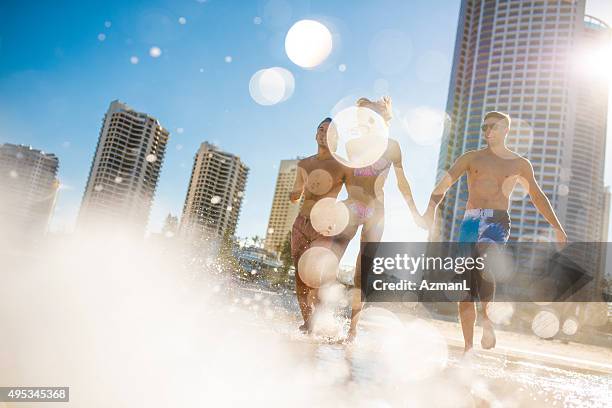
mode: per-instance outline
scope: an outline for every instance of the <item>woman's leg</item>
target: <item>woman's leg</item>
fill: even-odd
[[[336,236],[332,237],[331,249],[334,253],[338,259],[339,262],[344,255],[349,244],[356,234],[360,224],[352,222],[350,222],[347,226],[344,231]]]
[[[356,326],[358,322],[358,316],[363,307],[361,288],[361,246],[357,258],[355,268],[354,284],[356,289],[353,294],[352,304],[351,321],[349,332],[348,340],[352,340],[356,334]],[[361,234],[361,243],[370,242],[380,242],[384,231],[384,211],[380,210],[373,214],[371,218],[367,220],[362,229]]]

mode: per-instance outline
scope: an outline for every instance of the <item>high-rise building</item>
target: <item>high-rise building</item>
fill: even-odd
[[[281,247],[286,239],[299,212],[301,203],[292,203],[290,200],[290,194],[294,185],[297,174],[297,164],[299,160],[282,160],[279,168],[273,200],[267,230],[264,247],[267,251],[279,253]]]
[[[58,158],[53,154],[33,149],[29,146],[6,144],[0,144],[0,233],[3,239],[8,239],[13,242],[35,241],[41,238],[46,231],[52,214],[59,186],[59,182],[56,177],[59,164]]]
[[[609,228],[611,204],[611,195],[610,186],[606,186],[604,190],[604,196],[602,214],[602,229],[601,227],[602,235],[600,240],[602,243],[602,249],[600,259],[600,268],[604,272],[597,276],[596,285],[596,290],[606,292],[606,282],[612,282],[612,269],[608,263],[608,256],[610,256],[608,249]]]
[[[609,35],[608,27],[600,21],[584,15],[585,1],[462,0],[447,106],[451,120],[442,140],[438,165],[439,178],[462,153],[485,146],[479,127],[486,112],[492,110],[506,111],[513,118],[507,145],[532,161],[536,178],[568,233],[570,241],[598,241],[601,234],[601,210],[603,202],[603,172],[608,90],[607,82],[580,66],[586,53],[602,44]],[[551,228],[534,207],[525,192],[519,188],[511,197],[510,213],[512,222],[511,240],[549,240],[553,238]],[[467,199],[467,179],[463,177],[449,191],[442,206],[441,239],[456,242]]]
[[[568,236],[572,241],[599,242],[607,235],[606,208],[606,191],[604,187],[604,176],[609,87],[608,82],[609,72],[594,69],[599,62],[596,57],[602,54],[601,49],[609,53],[610,30],[607,24],[591,16],[585,16],[582,35],[578,37],[578,54],[584,62],[578,62],[576,68],[576,108],[575,129],[571,146],[571,173],[568,185],[566,222]],[[596,248],[586,248],[573,254],[577,259],[582,260],[588,270],[594,270],[594,283],[592,297],[597,300],[603,291],[603,286],[607,249],[605,244],[597,244]]]
[[[559,186],[567,194],[567,205],[566,220],[568,237],[573,241],[598,242],[604,233],[603,228],[605,197],[604,181],[605,143],[607,127],[608,101],[608,80],[609,72],[600,72],[590,64],[599,63],[596,56],[602,54],[601,49],[607,53],[610,40],[610,29],[605,23],[591,16],[585,16],[577,41],[578,50],[576,54],[580,60],[576,62],[574,73],[575,103],[574,131],[567,140],[571,152],[569,156],[571,161],[569,181]]]
[[[609,236],[610,219],[611,203],[612,196],[610,186],[606,186],[604,189],[604,196],[602,214],[602,227],[601,229],[602,233],[600,241],[603,242],[608,242]]]
[[[79,228],[90,228],[94,225],[101,226],[119,223],[142,233],[146,227],[167,145],[169,133],[156,119],[145,113],[137,112],[125,104],[118,101],[113,101],[105,115],[80,210],[78,224]]]
[[[196,153],[188,189],[183,209],[179,233],[184,237],[194,242],[223,239],[234,235],[238,221],[249,169],[238,156],[219,150],[217,146],[204,141]]]
[[[178,230],[179,218],[169,213],[166,218],[162,227],[161,233],[165,238],[171,238],[175,236]]]

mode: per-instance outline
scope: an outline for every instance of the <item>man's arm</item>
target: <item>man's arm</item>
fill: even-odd
[[[458,158],[448,171],[443,176],[434,189],[430,197],[428,207],[423,216],[425,222],[428,227],[431,227],[434,223],[437,208],[439,204],[443,199],[448,190],[468,169],[471,160],[473,156],[473,152],[467,152]]]
[[[394,170],[398,188],[404,198],[415,221],[420,226],[424,227],[422,220],[414,201],[410,185],[405,175],[403,167],[401,149],[398,143],[394,148],[393,156],[392,157]]]
[[[529,194],[532,201],[537,210],[543,215],[546,220],[555,230],[557,241],[563,243],[567,242],[567,236],[556,215],[548,199],[541,189],[536,180],[535,177],[533,168],[529,160],[523,159],[521,166],[521,176],[527,181]]]
[[[300,161],[297,166],[296,173],[296,178],[292,190],[290,194],[290,201],[294,203],[299,201],[303,193],[306,180],[305,181],[306,175],[306,170],[299,165],[303,163]]]

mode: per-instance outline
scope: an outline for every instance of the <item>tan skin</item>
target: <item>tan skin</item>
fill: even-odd
[[[384,195],[383,188],[389,171],[386,171],[380,176],[354,176],[354,172],[350,172],[347,182],[347,190],[350,200],[355,200],[363,203],[369,206],[377,206],[384,207]],[[408,181],[405,175],[402,162],[402,153],[399,143],[393,139],[389,139],[387,148],[382,157],[392,163],[396,178],[398,188],[405,200],[412,214],[418,222],[420,219],[418,211],[414,202],[411,189]],[[388,125],[389,122],[392,118],[392,105],[391,98],[387,96],[380,101],[373,102],[363,98],[358,101],[357,106],[368,108],[380,114]]]
[[[467,209],[483,208],[508,211],[511,194],[517,183],[522,184],[527,190],[534,205],[554,229],[557,241],[562,245],[567,242],[567,235],[560,224],[548,199],[536,181],[532,165],[529,160],[520,156],[506,147],[505,142],[509,129],[505,120],[495,116],[490,116],[484,122],[486,129],[483,135],[488,145],[484,149],[467,152],[458,158],[435,188],[431,196],[428,208],[423,216],[424,222],[430,229],[435,223],[436,211],[446,192],[463,174],[467,172],[468,188],[468,196]],[[476,318],[476,311],[474,302],[459,302],[459,311],[465,343],[465,351],[472,349],[474,325]],[[487,315],[487,302],[482,302],[483,318],[483,338],[481,342],[483,348],[492,348],[495,344],[495,337],[492,325]]]
[[[335,159],[327,147],[326,136],[327,130],[329,126],[329,122],[325,122],[318,127],[316,135],[316,139],[318,146],[318,150],[317,154],[298,161],[298,173],[290,196],[291,202],[297,202],[304,195],[304,202],[300,210],[300,215],[309,216],[311,210],[315,203],[323,198],[329,197],[336,198],[340,191],[348,174],[349,170]]]
[[[347,192],[350,200],[358,201],[370,207],[384,207],[384,195],[383,188],[388,175],[388,169],[378,176],[356,176],[351,171],[347,179]],[[398,187],[413,214],[418,214],[413,198],[410,186],[403,169],[401,149],[398,142],[393,139],[389,139],[387,149],[383,155],[382,158],[392,163],[396,178]]]
[[[377,242],[381,240],[384,229],[384,195],[383,188],[389,173],[389,168],[377,176],[355,176],[352,170],[347,180],[348,202],[357,202],[374,209],[374,215],[362,224],[356,224],[349,226],[339,239],[341,247],[340,252],[343,253],[352,238],[356,235],[359,225],[363,225],[360,238],[360,242]],[[416,208],[409,183],[404,173],[402,162],[401,150],[398,142],[389,138],[388,147],[382,158],[388,161],[392,164],[396,177],[398,187],[416,220],[421,220]],[[359,292],[355,291],[352,303],[351,320],[347,341],[352,341],[356,335],[356,328],[358,321],[358,315],[362,308],[362,304]],[[360,251],[357,257],[354,279],[355,288],[360,289],[361,285]]]
[[[296,204],[304,195],[304,202],[300,210],[300,215],[309,217],[311,211],[316,202],[324,198],[337,198],[350,170],[334,159],[327,146],[327,132],[330,122],[323,122],[317,127],[316,139],[318,147],[317,154],[298,161],[298,173],[289,199]],[[318,296],[317,289],[309,287],[300,279],[296,277],[296,292],[302,315],[306,324],[310,321]],[[328,239],[323,238],[312,242],[311,246],[323,245]]]
[[[360,242],[377,242],[381,240],[384,228],[384,195],[383,188],[389,172],[388,168],[378,175],[365,176],[361,175],[355,175],[355,171],[350,171],[346,181],[348,197],[347,202],[356,202],[370,208],[374,209],[374,213],[369,219],[362,223],[354,223],[348,226],[341,236],[334,240],[341,246],[337,251],[341,257],[352,238],[356,235],[359,226],[362,225]],[[415,219],[420,222],[421,218],[414,202],[410,186],[403,169],[401,148],[398,142],[389,138],[387,148],[382,158],[393,166],[397,181],[397,185]],[[352,341],[356,335],[356,329],[359,313],[362,309],[361,295],[359,291],[355,291],[352,303],[351,321],[347,341]],[[391,118],[391,99],[387,97],[379,102],[358,102],[358,106],[369,108],[380,114],[388,122]],[[355,268],[354,283],[357,289],[361,289],[361,271],[360,264],[361,252],[359,252]]]

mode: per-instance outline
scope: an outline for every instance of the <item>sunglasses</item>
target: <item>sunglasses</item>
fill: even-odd
[[[497,123],[493,124],[486,124],[486,123],[481,125],[481,129],[484,133],[485,132],[490,129],[502,129],[506,127],[502,125]]]

